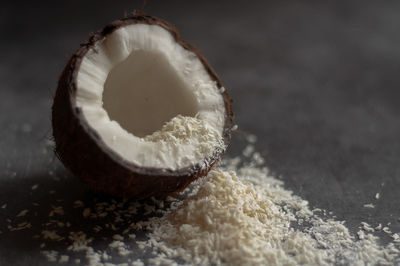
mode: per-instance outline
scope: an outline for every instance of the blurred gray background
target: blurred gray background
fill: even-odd
[[[310,202],[310,206],[331,211],[355,233],[362,221],[375,225],[391,223],[389,227],[394,233],[400,230],[400,1],[358,1],[148,1],[145,12],[166,19],[176,26],[184,38],[199,48],[214,67],[234,100],[235,121],[243,132],[255,134],[258,138],[256,149],[266,158],[266,163],[274,175],[282,178],[286,187]],[[65,170],[51,151],[50,109],[58,78],[69,57],[90,34],[113,20],[141,7],[141,1],[71,1],[60,2],[10,1],[0,6],[0,206],[7,202],[7,207],[0,210],[0,265],[43,265],[43,259],[39,254],[39,242],[23,231],[8,233],[6,218],[13,217],[33,201],[42,203],[31,219],[37,223],[36,231],[40,232],[40,224],[45,218],[47,208],[58,199],[66,202],[81,198],[90,203],[93,195]],[[244,144],[243,133],[235,134],[227,156],[239,154]],[[390,238],[381,232],[382,243],[386,243]],[[362,206],[372,202],[376,207],[372,209]],[[37,191],[30,188],[35,184],[39,184]],[[57,191],[55,197],[49,190]],[[380,193],[380,199],[375,198],[376,193]]]

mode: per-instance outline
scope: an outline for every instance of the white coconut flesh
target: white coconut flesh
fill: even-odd
[[[212,157],[215,152],[225,148],[222,135],[225,119],[225,108],[222,94],[215,81],[211,79],[204,66],[194,53],[182,47],[167,30],[157,25],[134,24],[117,29],[89,50],[83,58],[78,70],[75,103],[82,111],[83,115],[89,126],[97,132],[106,146],[127,161],[141,167],[146,167],[176,170],[194,165],[207,163],[203,159]]]

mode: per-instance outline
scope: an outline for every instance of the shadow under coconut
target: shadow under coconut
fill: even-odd
[[[136,230],[133,225],[139,221],[144,221],[152,217],[161,215],[160,211],[167,208],[162,201],[154,199],[137,201],[117,198],[94,192],[85,187],[78,179],[72,176],[61,165],[53,172],[38,173],[22,178],[0,179],[0,186],[3,192],[0,197],[2,204],[0,208],[0,257],[9,264],[16,265],[22,265],[33,262],[30,258],[35,257],[35,262],[39,265],[51,264],[41,252],[56,251],[55,261],[59,261],[62,255],[68,255],[68,261],[72,264],[77,266],[76,259],[80,259],[81,263],[86,264],[85,251],[74,252],[67,249],[73,244],[86,245],[96,250],[106,251],[111,257],[104,256],[101,261],[116,263],[131,261],[148,256],[137,247],[136,240],[142,241],[147,239],[144,230]],[[121,250],[117,247],[122,243],[128,254],[121,254]],[[110,246],[116,240],[118,245]],[[78,235],[82,241],[76,241]]]

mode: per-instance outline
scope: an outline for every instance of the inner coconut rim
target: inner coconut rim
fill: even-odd
[[[158,25],[132,24],[115,30],[88,50],[83,58],[78,71],[77,80],[76,106],[81,109],[87,123],[98,133],[105,145],[126,160],[138,166],[174,170],[202,163],[220,149],[224,149],[222,135],[225,119],[225,108],[223,98],[216,83],[210,76],[199,58],[193,53],[180,45],[169,31]]]

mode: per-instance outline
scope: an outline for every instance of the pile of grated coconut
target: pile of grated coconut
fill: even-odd
[[[308,207],[308,202],[292,194],[292,192],[284,189],[282,182],[268,175],[268,169],[259,165],[263,160],[250,144],[243,152],[245,156],[252,157],[252,161],[247,166],[237,167],[241,162],[240,158],[226,160],[218,169],[211,171],[207,177],[198,181],[184,201],[177,201],[160,217],[151,218],[148,222],[140,223],[138,228],[144,227],[149,230],[149,240],[141,244],[145,247],[157,250],[157,256],[149,260],[149,264],[173,264],[178,260],[184,264],[205,265],[296,265],[302,264],[313,265],[353,264],[386,265],[400,262],[400,239],[397,233],[392,235],[394,241],[385,247],[377,245],[378,238],[366,232],[371,232],[364,222],[357,238],[352,236],[342,222],[321,218]],[[294,229],[293,223],[298,224],[306,223],[310,225],[302,230]]]
[[[243,151],[243,156],[225,160],[205,177],[195,182],[181,194],[161,200],[135,201],[96,198],[88,200],[77,199],[73,202],[61,199],[57,202],[58,206],[51,205],[43,223],[34,225],[34,210],[25,209],[17,212],[17,216],[9,219],[8,233],[23,230],[31,230],[42,232],[36,238],[44,256],[49,262],[68,263],[75,265],[264,265],[297,265],[301,264],[314,265],[385,265],[400,264],[400,239],[399,234],[386,231],[394,240],[386,246],[380,246],[374,232],[381,229],[362,222],[357,236],[351,235],[343,222],[321,217],[317,214],[319,210],[311,210],[307,202],[285,189],[282,182],[268,174],[268,169],[264,167],[264,160],[254,147],[255,135],[247,136],[248,145]],[[42,187],[35,185],[31,188],[36,193]],[[72,208],[77,211],[78,215],[65,211]],[[83,220],[89,227],[82,226]],[[4,202],[2,209],[7,208]]]
[[[154,144],[153,149],[147,149],[142,155],[143,164],[152,161],[154,165],[146,165],[152,167],[162,167],[168,165],[168,168],[177,169],[190,166],[194,163],[201,165],[203,167],[208,167],[208,161],[204,161],[204,158],[211,158],[215,152],[221,153],[226,147],[223,138],[219,131],[223,129],[218,129],[209,121],[200,118],[199,116],[193,117],[178,115],[165,123],[161,129],[156,131],[150,135],[140,138],[143,142]]]
[[[189,165],[194,161],[199,161],[199,159],[210,158],[218,149],[218,152],[225,150],[225,144],[221,135],[216,129],[205,120],[194,117],[178,115],[164,124],[161,130],[156,131],[152,134],[144,137],[144,141],[160,143],[158,150],[162,151],[162,154],[171,154],[173,159],[177,165]],[[202,162],[204,167],[207,167],[207,162]]]

